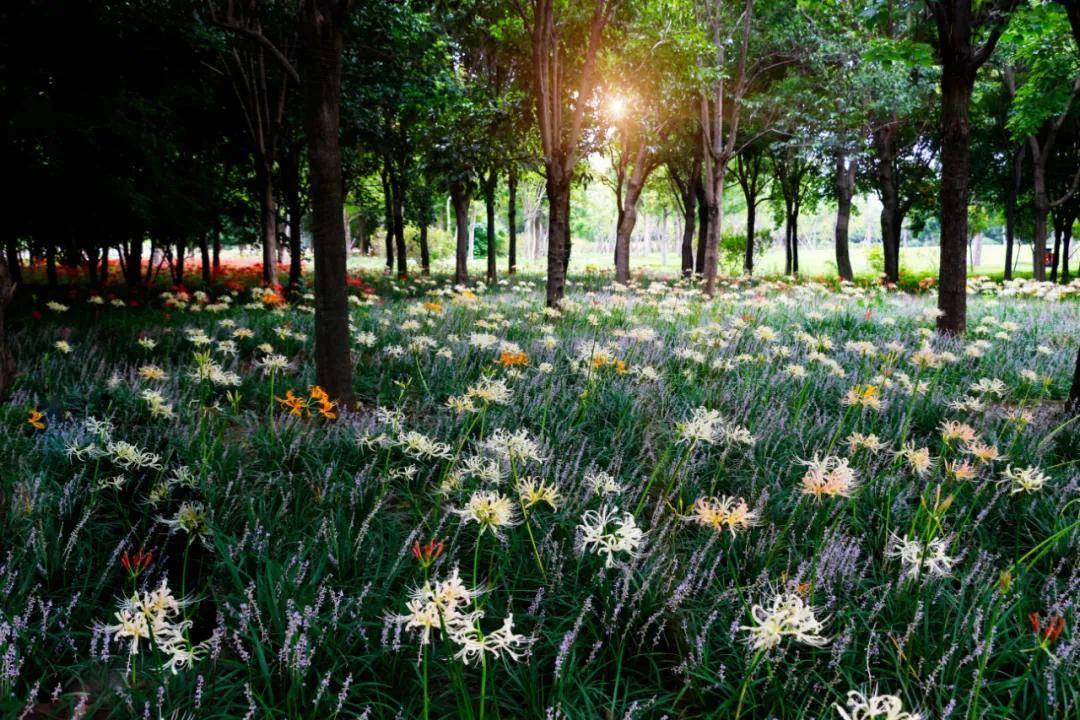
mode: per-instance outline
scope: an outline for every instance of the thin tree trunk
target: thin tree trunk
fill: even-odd
[[[1045,257],[1048,234],[1048,218],[1050,210],[1050,205],[1046,185],[1046,152],[1033,152],[1032,169],[1033,181],[1032,185],[1033,235],[1032,245],[1033,255],[1033,276],[1036,281],[1044,281],[1046,277],[1045,269],[1046,265]]]
[[[394,267],[394,204],[391,186],[388,177],[388,169],[389,161],[384,162],[384,168],[381,174],[384,196],[385,220],[385,247],[386,261],[385,274],[392,274]]]
[[[346,278],[347,273],[344,228],[341,220],[343,204],[342,172],[339,139],[343,30],[349,9],[348,0],[301,0],[303,89],[304,93],[304,122],[309,161],[312,205],[312,240],[316,297],[315,324],[315,351],[316,381],[335,401],[344,406],[353,405],[352,372]]]
[[[706,201],[703,178],[699,178],[695,188],[698,210],[698,234],[694,265],[695,273],[700,277],[704,275],[705,261],[705,248],[707,241],[709,218],[709,211]]]
[[[1062,235],[1063,236],[1061,260],[1061,282],[1064,284],[1070,281],[1069,263],[1070,255],[1070,245],[1073,231],[1072,226],[1076,218],[1073,218],[1065,224]]]
[[[419,241],[421,260],[421,272],[424,277],[430,276],[430,257],[428,239],[428,228],[427,223],[421,221],[419,231]]]
[[[618,209],[614,254],[615,252],[616,281],[624,284],[630,281],[629,258],[631,237],[636,224],[637,212],[637,205],[642,188],[630,182],[626,189],[626,196],[623,202],[623,207]],[[648,253],[648,238],[645,237],[645,252]]]
[[[207,232],[199,233],[198,240],[200,255],[200,265],[202,281],[205,286],[210,286],[212,275],[210,260],[210,252]]]
[[[497,267],[495,227],[495,198],[498,182],[498,176],[496,170],[492,168],[484,182],[484,197],[486,217],[486,281],[489,286],[495,285],[497,278]]]
[[[1016,231],[1017,203],[1021,185],[1024,153],[1024,146],[1020,145],[1013,153],[1013,159],[1010,176],[1006,189],[1006,196],[1005,200],[1006,242],[1005,271],[1004,276],[1005,280],[1011,280],[1013,275],[1013,260]]]
[[[1080,347],[1078,347],[1077,357],[1069,399],[1068,407],[1071,414],[1080,414]]]
[[[508,201],[508,275],[516,274],[517,238],[517,210],[516,206],[517,192],[517,176],[516,167],[511,163],[507,179]]]

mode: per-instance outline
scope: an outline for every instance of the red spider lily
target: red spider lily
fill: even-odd
[[[1042,646],[1049,648],[1057,641],[1064,629],[1065,621],[1063,617],[1059,615],[1053,615],[1048,618],[1045,627],[1042,626],[1039,614],[1034,612],[1029,614],[1028,619],[1034,633]]]
[[[438,558],[444,550],[444,542],[437,542],[433,539],[423,546],[417,541],[414,544],[411,551],[414,556],[423,568],[426,569],[432,565]]]
[[[125,550],[121,558],[121,564],[129,575],[134,579],[147,569],[152,562],[153,558],[153,553],[141,549],[132,556]]]

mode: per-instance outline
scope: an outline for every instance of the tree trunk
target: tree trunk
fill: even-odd
[[[394,267],[394,204],[391,186],[388,177],[389,160],[386,160],[381,174],[384,196],[385,220],[385,247],[386,261],[385,274],[392,274]]]
[[[198,237],[198,241],[200,253],[200,265],[202,281],[204,286],[209,286],[211,282],[212,276],[210,260],[210,253],[207,233],[203,232]]]
[[[461,181],[455,181],[450,184],[450,193],[455,215],[456,239],[455,268],[455,283],[468,283],[468,262],[471,251],[469,239],[469,215],[471,203],[471,193],[466,183]]]
[[[1008,180],[1005,194],[1006,248],[1004,278],[1011,281],[1013,274],[1013,259],[1016,233],[1017,203],[1021,187],[1024,151],[1024,146],[1020,145],[1013,153],[1013,159],[1010,176]]]
[[[56,250],[55,243],[50,239],[46,248],[46,271],[48,288],[51,294],[55,294],[58,289],[58,276],[56,264]]]
[[[1050,276],[1049,278],[1051,282],[1057,282],[1058,278],[1058,271],[1060,263],[1060,257],[1062,237],[1063,232],[1059,224],[1055,222],[1053,230],[1054,242]]]
[[[101,287],[106,286],[109,280],[109,261],[110,247],[107,243],[102,246],[100,280]]]
[[[394,243],[397,262],[397,274],[400,279],[407,279],[407,257],[404,233],[404,183],[399,174],[393,173],[390,178],[392,190],[393,206],[393,221]]]
[[[748,276],[753,275],[754,263],[755,238],[756,222],[756,199],[747,198],[747,217],[746,240],[744,259],[744,273]]]
[[[695,232],[695,224],[697,211],[696,200],[696,195],[691,185],[688,192],[683,194],[683,213],[684,217],[681,246],[681,271],[683,279],[692,277],[694,270],[694,258],[693,243]]]
[[[260,191],[261,230],[263,273],[263,282],[271,286],[276,286],[278,282],[276,270],[277,254],[277,211],[274,194],[272,167],[265,164],[259,163],[256,175]]]
[[[843,154],[836,154],[836,173],[837,213],[835,227],[835,249],[838,273],[841,280],[853,280],[853,275],[849,250],[849,236],[850,216],[853,196],[855,191],[855,175],[857,167],[857,160],[848,161]]]
[[[187,244],[186,239],[182,238],[178,238],[176,242],[176,256],[174,266],[174,280],[177,285],[182,285],[184,281],[185,264]]]
[[[125,279],[130,292],[138,289],[143,285],[142,264],[142,256],[143,242],[141,238],[136,238],[131,240],[127,254],[125,271],[126,277]]]
[[[1046,280],[1045,271],[1045,254],[1048,235],[1047,229],[1050,206],[1046,184],[1046,152],[1033,152],[1032,171],[1033,180],[1032,184],[1033,236],[1032,244],[1033,254],[1033,276],[1036,281],[1042,281]]]
[[[5,244],[5,252],[10,280],[16,286],[22,282],[21,267],[18,250],[18,243],[13,234],[10,234]]]
[[[301,0],[304,124],[308,150],[312,207],[312,240],[316,297],[315,324],[315,353],[316,381],[334,400],[346,407],[353,404],[352,373],[346,279],[346,258],[344,230],[341,220],[343,205],[342,171],[339,141],[343,29],[349,8],[347,0]]]
[[[705,248],[707,239],[709,219],[708,208],[706,201],[703,178],[699,178],[694,189],[698,207],[698,235],[694,266],[696,274],[700,277],[704,275],[705,259]]]
[[[0,257],[0,402],[6,401],[15,379],[17,370],[14,356],[7,343],[5,320],[6,308],[14,293],[15,283],[10,273],[6,259]]]
[[[428,228],[427,223],[421,221],[419,231],[419,243],[421,259],[421,274],[426,277],[430,276],[430,257],[428,241]]]
[[[557,307],[564,297],[566,280],[569,246],[570,183],[567,171],[555,162],[549,162],[546,169],[546,186],[549,206],[547,272],[546,303],[548,307]]]
[[[637,206],[642,187],[633,183],[628,183],[622,207],[618,209],[615,242],[615,253],[616,281],[625,284],[630,281],[629,258],[631,237],[636,224]],[[646,237],[646,247],[648,242]]]
[[[216,276],[221,271],[221,223],[219,218],[214,222],[213,237],[213,272]]]
[[[895,123],[887,123],[874,130],[873,137],[876,160],[875,174],[878,184],[878,192],[882,205],[880,215],[885,281],[894,284],[899,281],[899,254],[901,231],[899,194],[897,184],[895,161],[897,152],[896,145],[896,136],[897,128]]]
[[[494,286],[497,280],[495,221],[495,198],[498,182],[498,176],[496,171],[493,167],[484,182],[483,188],[486,216],[486,281],[489,286]]]
[[[297,291],[301,280],[302,272],[302,207],[300,181],[300,162],[296,151],[290,151],[288,161],[282,169],[288,218],[289,251],[290,261],[288,286],[290,293]]]
[[[1069,262],[1070,254],[1070,245],[1073,231],[1072,226],[1076,218],[1070,218],[1063,228],[1062,237],[1061,266],[1061,282],[1064,284],[1070,282]]]
[[[951,334],[963,334],[966,328],[966,254],[968,230],[968,212],[970,160],[969,153],[970,131],[968,114],[975,73],[945,64],[942,70],[941,145],[940,223],[941,227],[938,307],[941,312],[936,325],[940,332]]]
[[[513,276],[516,272],[517,236],[516,226],[517,222],[516,194],[517,190],[517,179],[516,168],[512,163],[508,172],[507,182],[508,200],[508,274]]]
[[[86,259],[89,281],[92,287],[99,287],[99,257],[100,251],[96,244],[93,244],[86,249]]]
[[[1080,347],[1078,347],[1077,357],[1069,399],[1068,406],[1069,411],[1073,414],[1080,414]]]

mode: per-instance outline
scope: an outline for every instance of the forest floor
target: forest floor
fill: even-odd
[[[621,290],[599,277],[576,275],[561,313],[543,308],[543,277],[522,274],[490,291],[455,289],[446,277],[399,282],[374,271],[352,285],[353,354],[359,410],[338,407],[315,387],[311,294],[285,304],[276,293],[235,285],[126,300],[74,291],[68,300],[17,307],[9,333],[22,372],[11,400],[0,410],[0,717],[171,718],[731,718],[873,717],[870,706],[935,718],[1066,718],[1079,712],[1080,427],[1062,412],[1080,336],[1080,286],[973,283],[965,338],[936,336],[933,296],[833,284],[725,280],[711,301],[692,284],[649,280]]]

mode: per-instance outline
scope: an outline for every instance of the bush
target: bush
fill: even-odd
[[[723,233],[721,237],[718,262],[723,273],[731,275],[741,274],[744,267],[746,244],[746,232],[736,232],[734,233]],[[758,229],[754,235],[754,248],[753,257],[755,266],[757,266],[771,246],[773,241],[771,233],[768,229]]]
[[[427,237],[431,262],[447,258],[452,258],[455,253],[455,239],[453,235],[437,227],[429,227]],[[405,239],[410,257],[420,259],[419,235],[419,228],[408,224],[405,229]]]

